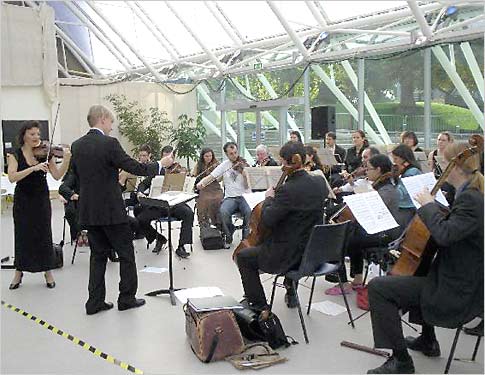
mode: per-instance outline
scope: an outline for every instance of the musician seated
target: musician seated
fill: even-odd
[[[221,187],[219,181],[215,180],[214,181],[204,188],[205,189],[195,191],[199,194],[196,200],[198,220],[200,227],[213,225],[221,230],[222,227],[220,215],[220,205],[223,198],[223,192]],[[196,185],[213,170],[219,165],[219,163],[214,154],[213,150],[210,148],[202,148],[199,159],[193,171],[193,175],[196,176],[195,185]]]
[[[334,155],[338,163],[344,163],[345,158],[346,154],[346,150],[342,147],[336,144],[336,133],[332,132],[327,132],[325,136],[325,148],[329,149]],[[341,165],[336,165],[331,167],[330,174],[331,172],[331,179],[337,178],[337,174],[342,171]]]
[[[76,239],[77,243],[77,246],[89,246],[87,231],[82,228],[79,223],[79,209],[78,204],[80,187],[79,180],[72,170],[70,170],[63,176],[63,181],[59,188],[60,200],[64,203],[65,218],[69,223],[71,239]],[[108,256],[109,260],[113,262],[118,262],[119,260],[114,250],[111,250]]]
[[[309,172],[314,172],[318,170],[322,171],[323,173],[324,168],[322,164],[315,148],[311,146],[305,146],[306,161],[305,162],[305,169]]]
[[[269,154],[268,149],[265,145],[261,144],[256,147],[256,156],[257,158],[256,163],[252,166],[255,167],[274,166],[278,166],[278,164]]]
[[[249,233],[249,222],[251,214],[251,209],[242,195],[251,192],[248,186],[247,176],[244,172],[244,167],[248,166],[246,161],[239,156],[237,144],[233,142],[227,142],[223,147],[225,154],[229,158],[220,164],[206,177],[197,184],[197,189],[201,190],[216,180],[222,177],[224,185],[224,198],[220,207],[223,234],[226,248],[229,248],[233,240],[233,236],[235,229],[232,219],[232,215],[239,212],[243,219],[242,239],[245,239]]]
[[[266,198],[263,205],[261,218],[263,226],[273,231],[270,236],[259,246],[246,248],[238,253],[236,259],[240,273],[245,296],[250,306],[256,310],[267,310],[268,306],[259,275],[259,270],[273,274],[283,274],[293,269],[298,268],[310,234],[314,225],[322,223],[324,198],[328,193],[324,180],[317,176],[311,176],[303,168],[299,168],[290,175],[285,182],[276,192],[271,188],[266,191]],[[299,155],[304,163],[306,157],[303,143],[290,141],[281,148],[280,155],[284,166],[290,166],[293,155]],[[295,291],[291,287],[291,283],[285,280],[287,291],[285,299],[289,307],[296,307]]]
[[[350,276],[353,277],[353,282],[348,282],[344,263],[339,271],[340,278],[344,285],[344,293],[349,293],[354,289],[362,286],[363,278],[364,250],[369,248],[385,246],[390,242],[396,239],[402,231],[401,227],[396,228],[383,232],[371,235],[366,233],[362,226],[355,221],[352,226],[348,244],[347,252],[350,258]],[[372,157],[367,164],[367,170],[368,180],[372,183],[372,187],[376,190],[393,216],[398,215],[399,194],[393,182],[393,167],[389,158],[385,155],[380,154]],[[331,295],[340,295],[342,292],[338,284],[326,290],[324,294]]]
[[[151,225],[151,221],[168,215],[168,211],[166,208],[142,205],[135,207],[134,212],[139,224],[140,231],[142,231],[149,245],[156,240],[155,248],[151,251],[159,253],[167,242],[166,237],[158,233]],[[181,258],[188,258],[191,254],[186,251],[184,245],[192,244],[192,231],[194,216],[192,209],[186,203],[182,203],[171,209],[171,217],[182,221],[178,247],[174,253]],[[137,191],[138,196],[148,196],[150,189],[153,177],[148,177],[139,184]],[[170,173],[169,171],[181,168],[172,158],[172,164],[163,168],[160,174],[163,175]],[[162,158],[173,155],[173,147],[169,146],[162,147]]]
[[[397,188],[400,194],[399,207],[399,213],[396,219],[401,225],[406,226],[414,216],[416,212],[416,209],[401,179],[402,178],[422,174],[420,165],[416,159],[411,148],[403,144],[399,144],[392,152],[391,155],[400,177],[397,183]]]
[[[422,352],[426,357],[440,357],[440,347],[435,335],[434,326],[449,328],[456,328],[483,314],[484,276],[484,204],[483,189],[484,183],[477,154],[452,169],[447,179],[455,188],[457,193],[450,213],[443,212],[428,191],[424,190],[414,198],[422,205],[417,212],[437,246],[437,253],[426,276],[398,276],[373,278],[369,284],[369,301],[375,348],[392,349],[392,356],[381,366],[368,371],[368,373],[415,373],[415,368],[408,349]],[[408,337],[404,338],[400,318],[400,311],[410,311],[410,322],[422,325],[422,333],[418,338]],[[464,144],[450,144],[444,151],[445,160],[450,161],[468,147]]]
[[[138,185],[139,181],[138,177],[134,176],[127,172],[122,170],[119,174],[119,183],[122,188],[122,192],[130,191],[130,197],[127,199],[125,199],[125,204],[128,208],[130,206],[134,207],[138,204],[138,200],[136,196],[136,189]],[[138,149],[138,162],[145,164],[151,162],[152,153],[151,148],[148,144],[142,144]]]

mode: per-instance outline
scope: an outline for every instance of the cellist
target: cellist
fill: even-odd
[[[266,298],[259,276],[259,270],[273,274],[285,273],[290,270],[298,267],[311,231],[314,225],[323,223],[323,208],[324,200],[328,193],[324,180],[318,176],[310,176],[301,166],[288,176],[286,182],[275,192],[273,188],[269,188],[265,194],[265,199],[262,210],[261,221],[264,226],[272,231],[271,235],[265,239],[262,245],[243,249],[237,255],[237,263],[240,273],[246,299],[251,308],[258,311],[268,310]],[[303,143],[290,141],[283,146],[280,151],[280,158],[284,167],[290,165],[294,155],[299,155],[303,165],[306,155]],[[289,283],[284,283],[288,290],[285,299],[288,307],[296,307],[295,291],[291,289]]]
[[[440,356],[440,347],[434,332],[434,326],[453,328],[466,323],[483,313],[484,209],[483,184],[485,180],[480,172],[479,155],[475,154],[454,167],[446,179],[456,190],[455,200],[449,214],[443,213],[431,194],[426,189],[414,197],[421,205],[417,213],[426,226],[438,248],[437,254],[426,276],[391,276],[374,278],[369,284],[369,300],[375,347],[393,349],[392,356],[381,366],[368,371],[368,373],[414,373],[414,365],[407,349],[417,350],[430,357]],[[410,321],[422,325],[422,334],[416,338],[403,336],[399,310],[410,311]],[[449,144],[443,153],[448,162],[471,146],[464,144]]]

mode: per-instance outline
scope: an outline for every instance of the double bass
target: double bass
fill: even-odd
[[[232,258],[234,262],[236,262],[237,256],[240,251],[246,248],[260,245],[270,235],[270,230],[262,225],[262,210],[264,201],[257,204],[253,209],[250,218],[249,228],[250,232],[247,238],[242,240],[233,253]],[[284,182],[287,176],[291,175],[294,172],[302,167],[302,161],[300,155],[293,155],[291,165],[282,167],[283,172],[276,185],[274,188],[276,192]]]
[[[392,275],[408,276],[417,275],[425,275],[437,250],[436,246],[427,227],[417,214],[416,214],[409,224],[401,237],[399,246],[400,256],[389,273]],[[436,183],[431,191],[431,195],[435,195],[446,180],[455,165],[460,165],[467,159],[472,156],[481,152],[484,145],[471,147],[465,150],[452,159]]]

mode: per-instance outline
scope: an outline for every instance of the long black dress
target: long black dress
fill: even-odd
[[[55,260],[52,242],[51,217],[51,206],[49,198],[49,192],[47,183],[46,174],[40,171],[35,171],[28,175],[28,176],[17,182],[15,189],[13,211],[15,238],[15,259],[14,264],[16,269],[20,271],[37,272],[41,272],[50,270],[54,268]],[[15,154],[18,164],[18,171],[24,170],[30,167],[25,158],[21,149],[18,149]]]

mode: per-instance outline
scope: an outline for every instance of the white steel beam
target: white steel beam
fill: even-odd
[[[171,4],[167,1],[165,1],[165,4],[184,27],[186,30],[199,45],[207,55],[217,68],[222,75],[225,69],[221,62],[217,58],[214,54],[203,42],[178,13]]]
[[[460,44],[462,50],[469,67],[482,98],[482,100],[485,100],[484,93],[484,87],[485,85],[484,78],[480,69],[477,61],[469,43],[470,42],[464,42]]]
[[[331,23],[331,19],[329,17],[327,13],[320,2],[321,1],[313,1],[314,4],[317,8],[324,19],[327,25]]]
[[[408,5],[415,17],[416,21],[418,24],[420,28],[422,33],[426,38],[431,39],[433,34],[431,28],[428,24],[420,8],[416,2],[415,0],[407,0]]]
[[[435,33],[435,35],[439,35],[452,31],[457,28],[460,28],[467,25],[476,23],[476,22],[481,20],[485,18],[485,14],[481,14],[469,19],[448,26],[438,30]]]
[[[64,77],[71,78],[71,76],[67,70],[58,62],[57,63],[58,70],[59,70],[66,76]]]
[[[230,19],[225,13],[222,8],[221,8],[217,2],[213,1],[214,4],[219,13],[223,16],[226,21],[230,26],[233,30],[234,32],[243,43],[247,42],[246,41],[245,37],[241,34],[237,27],[233,24]]]
[[[356,121],[360,120],[359,119],[357,110],[350,101],[330,78],[323,70],[319,65],[312,65],[311,67],[317,75],[325,84],[335,96],[342,104]],[[367,122],[364,122],[365,126],[365,130],[371,138],[375,143],[380,145],[384,143],[377,133],[373,129]]]
[[[159,82],[162,82],[163,80],[161,76],[154,68],[138,51],[133,45],[126,40],[120,31],[114,26],[112,22],[108,20],[108,18],[104,16],[103,12],[92,2],[86,2],[93,10],[95,12],[103,19],[106,23],[118,36],[132,52],[143,64],[152,74]]]
[[[265,76],[263,75],[265,74],[257,74],[257,76],[260,81],[263,85],[266,90],[269,94],[272,99],[277,99],[278,97],[272,86]],[[287,115],[287,121],[290,126],[292,130],[300,131],[293,118],[288,112]],[[302,139],[304,141],[303,136]]]
[[[307,6],[315,19],[321,27],[325,27],[328,23],[324,18],[322,14],[317,7],[314,2],[309,0],[304,1]]]
[[[92,25],[91,21],[83,14],[78,10],[75,3],[70,1],[64,0],[64,5],[92,32],[93,32],[100,42],[104,44],[105,46],[121,64],[126,70],[131,69],[130,65],[126,63],[124,56],[117,51],[113,45],[112,41],[106,39],[98,29]]]
[[[376,110],[368,96],[364,90],[364,104],[379,132],[385,144],[391,144],[393,143],[386,130]],[[340,62],[356,90],[358,90],[358,81],[357,76],[351,65],[348,60]]]
[[[309,57],[309,52],[303,44],[296,33],[288,22],[284,17],[276,5],[273,1],[267,0],[266,2],[273,12],[279,21],[294,43],[296,47],[300,52],[305,59]]]
[[[242,48],[242,40],[238,38],[238,37],[234,31],[227,23],[223,16],[219,11],[218,9],[214,9],[214,5],[208,1],[204,1],[204,5],[205,5],[212,15],[230,38],[238,48]]]
[[[484,115],[473,98],[460,77],[448,59],[446,55],[440,46],[433,46],[432,50],[435,56],[438,60],[443,68],[444,69],[460,94],[481,128],[484,129]]]

